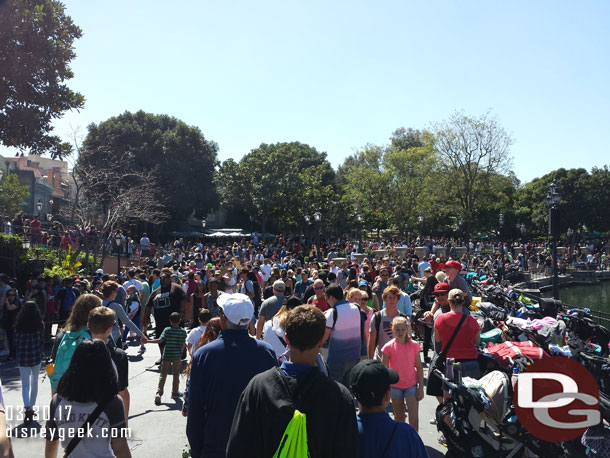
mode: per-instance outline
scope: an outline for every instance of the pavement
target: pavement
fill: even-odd
[[[186,434],[186,418],[181,415],[182,401],[171,399],[171,376],[167,377],[165,391],[161,405],[155,406],[154,401],[159,374],[159,368],[154,363],[159,357],[158,345],[148,344],[144,353],[139,353],[139,345],[134,343],[127,351],[130,360],[129,371],[129,389],[131,397],[129,417],[129,426],[132,436],[127,440],[133,457],[169,458],[182,457],[184,452],[189,450]],[[48,408],[51,398],[51,391],[49,381],[43,368],[41,368],[37,404],[40,408],[40,420],[32,422],[28,428],[23,423],[23,405],[21,395],[21,385],[18,368],[14,362],[0,364],[0,375],[7,414],[7,425],[13,429],[13,436],[23,434],[28,437],[13,437],[12,441],[15,458],[44,456],[45,440],[36,434],[44,424],[48,416]],[[419,405],[420,428],[419,433],[431,458],[438,458],[444,456],[446,449],[437,442],[438,433],[435,425],[431,425],[429,421],[433,418],[437,403],[436,399],[426,395]],[[180,390],[184,391],[186,381],[182,377]]]

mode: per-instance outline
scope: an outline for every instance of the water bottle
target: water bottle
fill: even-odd
[[[516,384],[517,384],[519,372],[517,367],[514,367],[513,369],[513,373],[511,378],[511,382],[513,390],[514,392],[515,388]]]
[[[447,358],[446,361],[446,372],[445,376],[451,381],[455,380],[454,379],[454,370],[453,372],[454,366],[453,368],[454,362],[454,358]]]
[[[462,369],[461,364],[460,362],[457,362],[453,363],[453,370],[454,380],[455,384],[460,385],[462,384]]]

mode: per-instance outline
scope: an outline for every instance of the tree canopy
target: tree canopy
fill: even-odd
[[[97,183],[93,189],[99,201],[108,202],[113,198],[106,193],[125,191],[139,185],[144,174],[148,176],[153,188],[160,192],[156,197],[167,213],[174,219],[183,219],[192,214],[201,218],[211,209],[217,207],[218,199],[214,183],[214,171],[217,164],[217,144],[206,139],[199,129],[167,115],[157,115],[139,111],[135,113],[127,112],[98,124],[90,124],[77,164],[79,168],[92,171],[103,170],[120,177],[120,190],[115,187],[109,188]]]
[[[71,146],[52,133],[51,122],[68,110],[83,108],[85,97],[67,87],[66,81],[74,76],[69,65],[74,56],[73,41],[81,37],[82,32],[65,13],[64,6],[58,0],[8,0],[0,3],[0,142],[9,147],[15,147],[21,150],[27,149],[33,154],[50,153],[53,158],[62,158],[71,152]]]
[[[30,193],[27,185],[21,185],[16,174],[4,174],[0,179],[0,215],[7,216],[12,219],[15,216],[21,211],[21,207],[26,197],[28,197]]]
[[[264,231],[278,231],[297,230],[303,226],[303,215],[319,211],[328,216],[335,210],[332,205],[338,201],[334,186],[335,174],[324,153],[320,153],[314,148],[298,142],[289,143],[262,144],[247,154],[238,162],[230,159],[222,163],[216,180],[223,204],[230,208],[242,208],[252,220],[259,224]]]

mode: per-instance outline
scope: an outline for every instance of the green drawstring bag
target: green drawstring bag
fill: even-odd
[[[295,408],[293,417],[288,424],[285,430],[280,443],[273,457],[274,458],[308,458],[309,456],[306,425],[306,415]]]

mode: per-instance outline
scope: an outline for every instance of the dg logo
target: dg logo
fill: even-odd
[[[583,365],[572,359],[560,356],[539,360],[519,375],[514,394],[515,408],[518,419],[525,429],[537,438],[549,442],[561,442],[571,440],[583,434],[587,428],[597,425],[601,420],[599,409],[599,387],[594,377]]]

